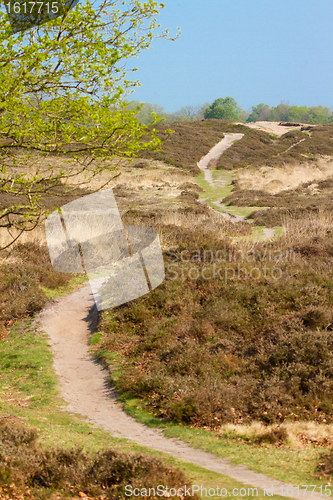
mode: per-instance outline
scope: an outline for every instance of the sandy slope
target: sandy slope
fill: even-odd
[[[308,126],[308,124],[302,124],[301,123],[299,127],[291,127],[280,125],[279,126],[279,122],[278,122],[256,121],[258,122],[249,123],[245,123],[237,122],[237,124],[243,125],[252,128],[268,132],[268,133],[272,133],[276,135],[281,136],[286,133],[290,130],[296,130],[301,128],[301,126]],[[312,125],[310,126],[314,126],[316,125]]]

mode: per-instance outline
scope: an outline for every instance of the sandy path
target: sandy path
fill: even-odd
[[[231,146],[234,141],[242,138],[245,134],[225,134],[224,139],[215,145],[208,153],[208,154],[201,158],[197,165],[204,173],[205,179],[210,185],[214,185],[214,182],[212,178],[212,172],[209,168],[209,163],[213,160],[217,160],[223,153],[227,149]]]
[[[229,476],[247,485],[263,489],[273,486],[273,491],[278,494],[281,486],[286,487],[286,483],[272,479],[265,475],[254,472],[243,466],[232,465],[228,460],[216,457],[215,455],[191,448],[182,442],[164,437],[161,430],[151,429],[128,416],[117,402],[115,395],[108,385],[107,380],[107,371],[88,354],[88,343],[89,335],[93,331],[96,318],[96,312],[90,286],[86,285],[75,292],[49,305],[39,314],[38,319],[42,330],[48,335],[54,358],[54,367],[59,379],[62,397],[68,404],[66,410],[83,415],[91,422],[101,426],[115,436],[127,438],[140,444],[175,456],[209,470]],[[323,497],[309,494],[301,497],[316,500]],[[293,498],[299,498],[296,494]]]
[[[210,150],[207,155],[201,158],[197,165],[204,173],[204,179],[212,186],[223,187],[226,185],[226,181],[213,181],[212,171],[209,167],[210,162],[213,160],[217,160],[223,153],[227,149],[232,145],[235,140],[240,140],[245,134],[225,134],[225,137]],[[245,220],[245,216],[233,215],[226,212],[222,212],[215,210],[213,210],[232,222],[237,222]],[[222,208],[226,206],[219,201],[214,202],[214,204]],[[207,199],[200,199],[198,200],[201,204]]]
[[[223,153],[227,149],[232,145],[235,140],[240,140],[245,134],[225,134],[225,137],[210,150],[208,154],[201,158],[197,165],[204,173],[205,179],[211,186],[224,187],[227,183],[224,181],[214,181],[212,175],[212,171],[209,167],[210,162],[213,160],[217,160]],[[232,214],[227,212],[223,212],[212,209],[220,214],[225,218],[234,223],[246,220],[245,216]],[[275,235],[275,230],[271,228],[264,228],[261,240],[267,240],[273,238]],[[223,209],[228,209],[221,201],[215,201],[214,204]],[[201,203],[205,202],[206,198],[197,200]]]

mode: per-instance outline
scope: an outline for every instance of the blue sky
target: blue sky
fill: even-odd
[[[165,7],[157,19],[164,28],[170,28],[170,35],[175,34],[179,25],[182,31],[180,38],[174,42],[159,39],[154,41],[153,49],[142,52],[133,63],[139,69],[134,75],[140,80],[141,86],[130,98],[159,104],[172,113],[182,106],[202,104],[227,95],[234,97],[240,106],[247,110],[261,102],[274,106],[284,101],[292,105],[324,105],[333,108],[333,0],[163,0]]]

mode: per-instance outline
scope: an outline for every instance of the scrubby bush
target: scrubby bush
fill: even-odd
[[[327,480],[329,485],[333,475],[333,450],[330,450],[327,454],[327,452],[323,454],[319,457],[319,461],[317,467],[317,476],[321,479],[325,478]]]
[[[25,427],[20,423],[12,421],[5,423],[4,419],[0,419],[0,486],[7,490],[13,483],[17,492],[29,486],[31,490],[30,497],[43,500],[49,494],[56,491],[68,498],[76,497],[81,491],[88,496],[105,495],[109,498],[116,499],[125,498],[125,486],[130,485],[134,488],[153,488],[157,485],[162,484],[177,488],[189,483],[183,473],[179,470],[167,465],[159,459],[140,454],[128,454],[111,449],[102,450],[94,454],[86,452],[79,448],[66,449],[55,448],[45,451],[39,446],[37,441],[38,435],[35,429]]]
[[[0,338],[6,337],[6,327],[11,325],[17,320],[30,316],[32,316],[42,308],[46,301],[46,296],[42,288],[45,287],[53,289],[66,284],[74,276],[55,271],[52,267],[47,248],[30,243],[30,244],[19,245],[11,249],[11,251],[2,253],[3,259],[0,266]]]
[[[167,273],[164,283],[148,295],[114,309],[103,313],[101,325],[102,339],[96,347],[102,357],[103,351],[119,353],[122,360],[115,382],[119,390],[128,395],[141,398],[148,409],[157,416],[194,425],[214,428],[224,423],[244,423],[256,420],[268,423],[299,419],[332,422],[333,375],[333,344],[332,335],[333,313],[331,296],[332,278],[327,271],[327,261],[332,258],[333,235],[327,234],[322,240],[312,232],[301,231],[301,240],[294,239],[288,248],[288,240],[253,245],[253,262],[244,260],[241,264],[242,271],[238,277],[238,259],[228,260],[229,252],[235,252],[235,248],[215,235],[188,228],[183,231],[172,226],[163,229],[174,242],[175,248],[172,254],[165,253]],[[204,250],[216,252],[225,249],[226,261],[214,262],[204,258]],[[220,277],[204,279],[210,273],[212,277],[214,263],[221,271]],[[258,279],[248,278],[254,266],[261,273]],[[278,261],[268,258],[269,252],[285,256]],[[279,279],[272,279],[273,268],[282,270]],[[187,262],[181,261],[181,253],[185,249]],[[230,280],[225,280],[225,269]],[[231,269],[235,272],[233,280]]]

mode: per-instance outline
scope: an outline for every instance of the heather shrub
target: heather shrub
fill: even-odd
[[[250,128],[240,125],[236,125],[226,120],[210,119],[193,122],[175,122],[171,124],[163,123],[154,126],[157,131],[157,135],[164,142],[159,150],[151,151],[146,150],[138,155],[162,161],[167,164],[173,165],[183,169],[192,174],[199,174],[200,171],[196,164],[214,145],[222,140],[225,133],[245,133],[250,132]],[[166,131],[172,129],[172,134]]]
[[[235,248],[216,234],[202,231],[198,228],[174,228],[172,253],[165,251],[166,280],[148,295],[103,313],[100,326],[101,339],[96,348],[101,358],[109,360],[113,357],[102,353],[117,353],[121,360],[114,375],[111,362],[111,377],[117,388],[125,395],[140,398],[147,409],[159,418],[188,423],[195,426],[215,428],[224,423],[248,423],[254,420],[269,423],[303,419],[321,422],[332,422],[333,374],[333,347],[332,340],[333,310],[331,297],[332,277],[327,271],[327,263],[332,257],[333,234],[328,233],[322,219],[303,226],[295,217],[290,224],[291,235],[275,242],[252,244],[253,260],[241,262],[241,270],[239,274],[237,259],[228,260],[229,251],[235,256]],[[203,257],[223,249],[227,258],[218,262]],[[250,274],[254,266],[261,275],[253,279]],[[272,278],[275,267],[282,271],[277,280]],[[213,265],[220,269],[220,275],[213,276]],[[298,239],[292,234],[293,226],[301,234]],[[278,260],[267,258],[275,252],[280,255]],[[186,257],[186,261],[181,261],[182,251]]]
[[[53,289],[66,284],[71,279],[73,275],[64,274],[56,271],[52,268],[47,248],[30,243],[22,245],[18,245],[9,251],[3,253],[3,259],[0,265],[0,292],[1,296],[0,319],[3,327],[11,325],[14,321],[28,316],[32,316],[42,308],[46,301],[46,297],[41,287],[45,287]]]
[[[156,488],[157,484],[162,484],[177,488],[189,483],[183,473],[178,469],[169,466],[159,459],[142,454],[128,454],[111,449],[105,449],[93,454],[86,452],[80,448],[67,449],[63,448],[55,448],[44,451],[37,443],[38,436],[36,431],[17,422],[11,422],[5,423],[0,420],[0,486],[5,488],[14,483],[17,492],[30,486],[32,498],[40,499],[47,498],[49,494],[56,491],[68,497],[76,497],[80,492],[93,496],[104,494],[109,498],[125,498],[125,486],[130,484],[134,488]]]
[[[301,163],[305,163],[316,159],[322,155],[332,156],[333,152],[332,142],[333,132],[333,124],[327,124],[318,126],[311,128],[310,135],[308,130],[292,130],[279,137],[274,137],[265,132],[240,126],[238,131],[245,134],[241,141],[237,141],[221,156],[217,165],[217,169],[224,169],[229,170],[247,167],[259,167],[263,166],[278,167],[284,164]],[[225,129],[225,134],[230,130]]]
[[[325,478],[327,480],[329,485],[333,474],[333,450],[331,449],[327,454],[327,452],[321,455],[317,466],[317,476],[321,479]]]

